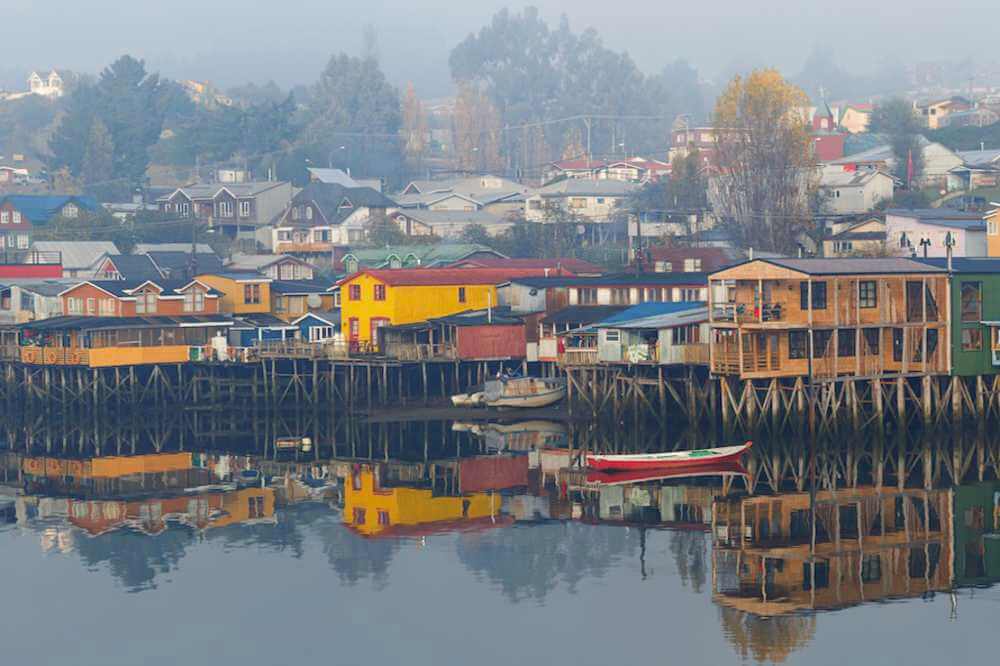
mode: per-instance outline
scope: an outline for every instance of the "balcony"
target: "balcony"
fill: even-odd
[[[786,313],[781,303],[766,303],[761,306],[754,303],[731,303],[713,306],[712,317],[714,322],[729,322],[740,324],[779,322],[784,320]]]
[[[315,360],[330,359],[345,359],[350,357],[350,345],[346,342],[338,341],[310,343],[299,340],[285,340],[281,341],[257,341],[253,348],[259,358],[276,358],[283,359],[294,358]]]
[[[387,342],[385,346],[385,356],[403,361],[444,360],[454,360],[458,358],[457,349],[453,343],[421,343]]]
[[[559,354],[559,361],[560,365],[569,366],[593,366],[598,364],[598,352],[597,348],[568,348]]]

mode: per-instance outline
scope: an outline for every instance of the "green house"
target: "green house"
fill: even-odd
[[[961,376],[973,376],[1000,372],[1000,258],[953,258],[950,287],[952,364],[951,374]],[[919,260],[938,267],[947,268],[947,258]]]

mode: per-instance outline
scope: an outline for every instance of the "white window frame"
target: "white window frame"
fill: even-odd
[[[239,203],[239,216],[242,218],[249,218],[251,214],[251,200],[241,200]]]
[[[9,224],[10,220],[10,212],[6,210],[2,210],[4,211],[0,211],[0,224]]]
[[[17,234],[17,249],[28,249],[30,245],[30,237],[26,234]]]

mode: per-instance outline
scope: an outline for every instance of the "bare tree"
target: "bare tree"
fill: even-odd
[[[805,92],[786,82],[776,70],[757,70],[744,79],[736,76],[717,100],[714,116],[716,132],[715,174],[711,180],[710,189],[714,205],[724,223],[741,246],[788,253],[794,251],[799,234],[812,228],[812,217],[809,209],[816,183],[809,135],[801,110],[808,102]]]

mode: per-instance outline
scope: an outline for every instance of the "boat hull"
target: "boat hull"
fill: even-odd
[[[529,395],[522,395],[502,396],[493,400],[488,400],[484,403],[490,407],[506,407],[535,408],[549,406],[562,400],[566,394],[566,387],[560,387],[546,392],[541,392]]]
[[[650,468],[620,471],[612,471],[588,470],[586,479],[588,483],[599,485],[614,485],[661,481],[683,478],[688,478],[731,475],[738,476],[748,476],[748,471],[737,461],[725,461],[709,465],[678,466],[665,469]]]
[[[587,466],[591,469],[601,471],[664,470],[675,468],[689,468],[696,469],[740,460],[741,456],[751,448],[751,441],[739,446],[717,448],[656,454],[622,455],[602,455],[592,454],[587,456]]]

